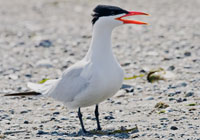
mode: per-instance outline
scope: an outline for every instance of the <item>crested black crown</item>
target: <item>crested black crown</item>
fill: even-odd
[[[98,17],[106,16],[110,16],[114,15],[123,14],[125,13],[126,14],[129,12],[121,8],[116,6],[104,5],[98,5],[97,7],[96,5],[96,9],[95,7],[93,11],[94,13],[93,12],[92,17],[93,15],[92,24],[96,24],[94,23],[100,18]]]

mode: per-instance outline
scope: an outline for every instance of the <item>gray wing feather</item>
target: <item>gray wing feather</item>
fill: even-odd
[[[89,85],[89,79],[87,79],[81,76],[81,74],[85,68],[84,66],[79,66],[75,65],[75,66],[70,67],[70,69],[68,69],[64,72],[62,77],[60,78],[58,82],[53,89],[49,92],[49,96],[50,96],[57,100],[61,101],[65,103],[73,101],[73,100],[75,97],[76,96],[87,89]]]

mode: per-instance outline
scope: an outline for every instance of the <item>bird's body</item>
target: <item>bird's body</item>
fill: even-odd
[[[93,36],[90,48],[88,52],[84,58],[67,69],[63,74],[58,80],[49,81],[45,84],[41,86],[37,84],[29,83],[28,85],[31,89],[35,91],[40,92],[45,96],[49,96],[57,100],[62,102],[68,106],[66,107],[72,108],[85,107],[100,103],[106,99],[112,97],[120,88],[122,84],[123,78],[123,71],[120,65],[117,61],[113,54],[111,46],[111,38],[112,28],[105,30],[99,30],[99,27],[94,26],[93,32]]]
[[[117,64],[116,62],[116,65],[110,65],[109,67],[105,67],[108,63],[101,65],[99,63],[91,62],[91,60],[87,61],[85,60],[81,60],[81,61],[73,65],[69,70],[65,71],[62,77],[63,78],[58,79],[58,80],[52,88],[46,95],[52,97],[57,100],[61,101],[69,107],[72,108],[84,107],[93,105],[103,101],[104,100],[112,96],[118,91],[121,86],[123,77],[123,72]],[[117,70],[113,69],[117,68]]]
[[[137,15],[148,15],[141,12],[129,12],[118,7],[112,6],[103,5],[99,5],[94,9],[93,20],[92,19],[93,26],[93,30],[92,39],[89,50],[84,58],[67,69],[59,79],[53,80],[49,80],[43,84],[27,83],[30,88],[37,93],[35,94],[41,93],[42,95],[51,97],[66,104],[67,107],[72,108],[78,108],[78,114],[83,132],[87,132],[86,131],[83,124],[81,111],[80,110],[81,107],[85,107],[93,105],[96,105],[95,114],[97,121],[97,129],[101,130],[98,114],[98,104],[103,101],[113,96],[120,88],[122,84],[124,74],[122,69],[120,65],[114,56],[112,50],[111,42],[111,38],[112,30],[116,27],[125,24],[147,24],[143,22],[123,19],[123,17]],[[28,92],[32,94],[34,92]],[[21,95],[26,95],[25,93]],[[10,96],[11,94],[7,95]]]

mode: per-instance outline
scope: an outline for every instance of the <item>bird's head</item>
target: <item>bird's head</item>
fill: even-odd
[[[92,21],[93,25],[97,25],[110,27],[112,28],[116,27],[120,25],[127,24],[147,24],[147,23],[139,21],[124,19],[125,17],[139,15],[150,15],[142,12],[128,11],[123,9],[119,7],[106,5],[99,5],[92,11],[94,12]]]

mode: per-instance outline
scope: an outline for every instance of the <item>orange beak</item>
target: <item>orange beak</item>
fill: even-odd
[[[122,16],[115,19],[121,21],[125,24],[143,24],[147,25],[149,24],[144,22],[132,20],[122,19],[125,17],[139,15],[144,15],[149,16],[149,14],[141,12],[137,12],[131,11],[125,15]]]

